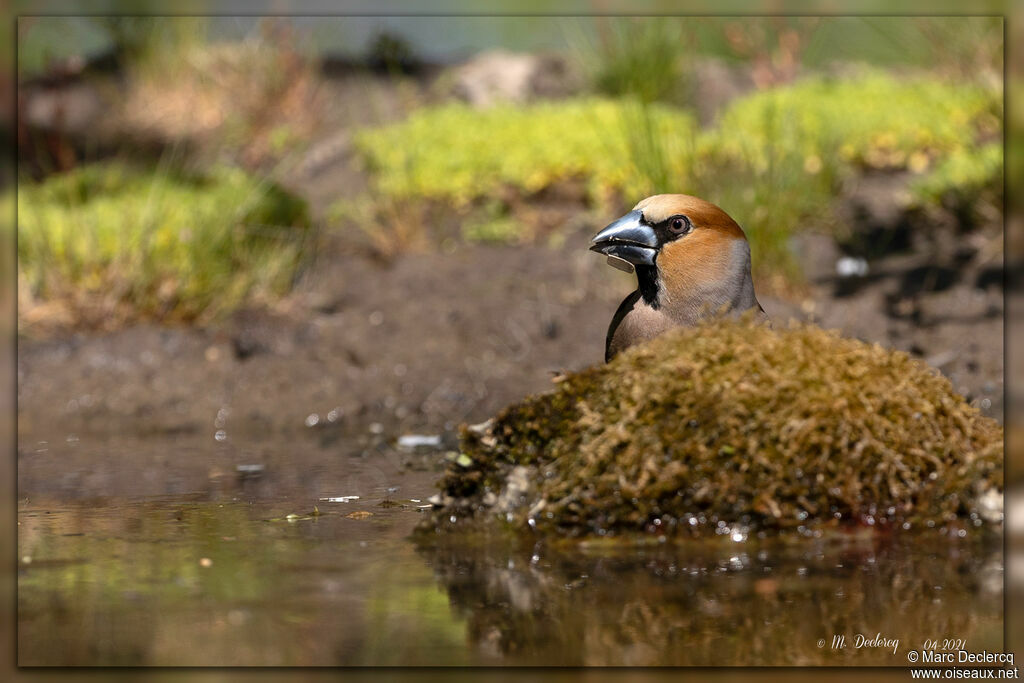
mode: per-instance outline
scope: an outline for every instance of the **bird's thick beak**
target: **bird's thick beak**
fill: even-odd
[[[641,211],[634,210],[608,225],[593,238],[590,249],[608,256],[611,265],[624,270],[631,271],[635,265],[654,265],[658,247],[658,238],[652,227],[644,223]]]

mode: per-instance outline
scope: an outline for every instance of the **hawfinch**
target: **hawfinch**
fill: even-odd
[[[650,339],[675,326],[693,326],[703,319],[728,313],[737,314],[754,308],[762,318],[764,312],[755,295],[751,274],[750,248],[743,231],[736,222],[717,206],[696,197],[680,194],[664,194],[649,197],[638,203],[633,210],[606,227],[593,238],[591,250],[607,255],[609,264],[637,275],[638,289],[624,299],[612,319],[606,338],[605,361],[609,360],[625,348]]]

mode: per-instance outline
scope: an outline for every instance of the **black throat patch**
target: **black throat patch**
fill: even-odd
[[[656,266],[648,265],[635,265],[638,282],[638,289],[644,301],[653,309],[658,309],[660,305],[658,301],[658,274]]]

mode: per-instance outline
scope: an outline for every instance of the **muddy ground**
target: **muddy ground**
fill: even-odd
[[[358,431],[379,423],[388,434],[452,430],[461,422],[482,420],[503,405],[548,386],[552,374],[601,362],[606,327],[619,300],[633,288],[631,277],[614,271],[586,248],[590,233],[578,233],[563,248],[466,246],[452,253],[405,253],[387,264],[353,253],[323,259],[306,277],[284,311],[242,311],[223,324],[206,329],[171,328],[143,325],[104,335],[77,334],[48,340],[20,340],[18,365],[20,433],[35,434],[57,430],[69,432],[213,432],[218,411],[227,409],[227,429],[245,433],[306,429],[311,422],[325,423],[333,410],[338,422]],[[867,278],[838,278],[833,274],[837,248],[829,238],[808,237],[800,246],[815,276],[807,296],[798,301],[762,296],[762,304],[777,325],[791,318],[811,319],[849,335],[903,349],[929,361],[953,380],[955,387],[993,416],[1002,416],[1003,334],[1001,281],[991,267],[951,269],[920,254],[894,256],[872,263]]]
[[[222,323],[204,329],[137,325],[111,333],[66,333],[42,339],[20,338],[18,353],[19,479],[44,480],[50,467],[75,469],[73,461],[32,467],[38,443],[105,435],[248,444],[314,433],[346,455],[359,455],[408,433],[444,434],[451,445],[459,423],[482,421],[508,403],[548,387],[553,374],[601,362],[606,327],[619,301],[635,287],[633,277],[613,270],[587,248],[590,236],[615,216],[584,216],[562,246],[463,246],[449,252],[430,249],[381,260],[360,239],[334,234],[288,299],[275,309],[242,311]],[[960,226],[908,222],[896,198],[905,178],[875,175],[850,188],[841,202],[856,233],[842,241],[808,232],[792,245],[808,281],[800,293],[784,297],[759,294],[762,304],[777,326],[792,318],[815,321],[849,335],[907,351],[939,368],[984,414],[1003,419],[1003,303],[1001,227],[989,225],[966,231]],[[328,132],[286,183],[306,196],[319,216],[334,199],[366,184],[351,162],[344,120]],[[835,263],[843,255],[866,258],[866,276],[838,277]],[[182,449],[175,458],[205,457],[202,450]]]

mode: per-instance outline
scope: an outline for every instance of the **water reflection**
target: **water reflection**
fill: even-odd
[[[474,665],[486,664],[605,665],[751,665],[780,664],[905,665],[906,652],[926,638],[964,637],[972,650],[1002,649],[1002,557],[1000,539],[973,534],[964,539],[917,535],[764,543],[721,541],[624,547],[605,543],[551,544],[435,534],[409,536],[422,517],[414,506],[386,505],[373,496],[346,503],[320,503],[320,516],[307,515],[315,502],[221,502],[179,496],[48,504],[43,498],[22,502],[19,511],[19,663],[99,665]],[[898,650],[852,647],[856,633],[900,640]],[[831,638],[846,634],[848,648],[832,650]]]
[[[905,665],[908,649],[920,649],[923,638],[962,633],[972,648],[999,649],[1002,643],[1002,559],[999,539],[975,538],[965,542],[934,536],[927,537],[835,539],[790,544],[686,543],[636,549],[611,546],[519,547],[509,543],[483,543],[475,547],[436,536],[420,548],[448,593],[454,610],[467,621],[469,640],[478,651],[490,657],[530,664],[587,665]],[[900,640],[895,656],[892,647],[855,647],[858,635]],[[833,648],[833,635],[846,635],[846,648]]]
[[[468,663],[461,625],[451,616],[447,600],[404,537],[419,515],[410,508],[367,507],[368,517],[348,517],[353,505],[326,507],[320,516],[286,522],[288,513],[307,509],[276,504],[217,503],[150,499],[144,502],[50,507],[40,500],[19,509],[19,664],[24,665],[288,665]]]

